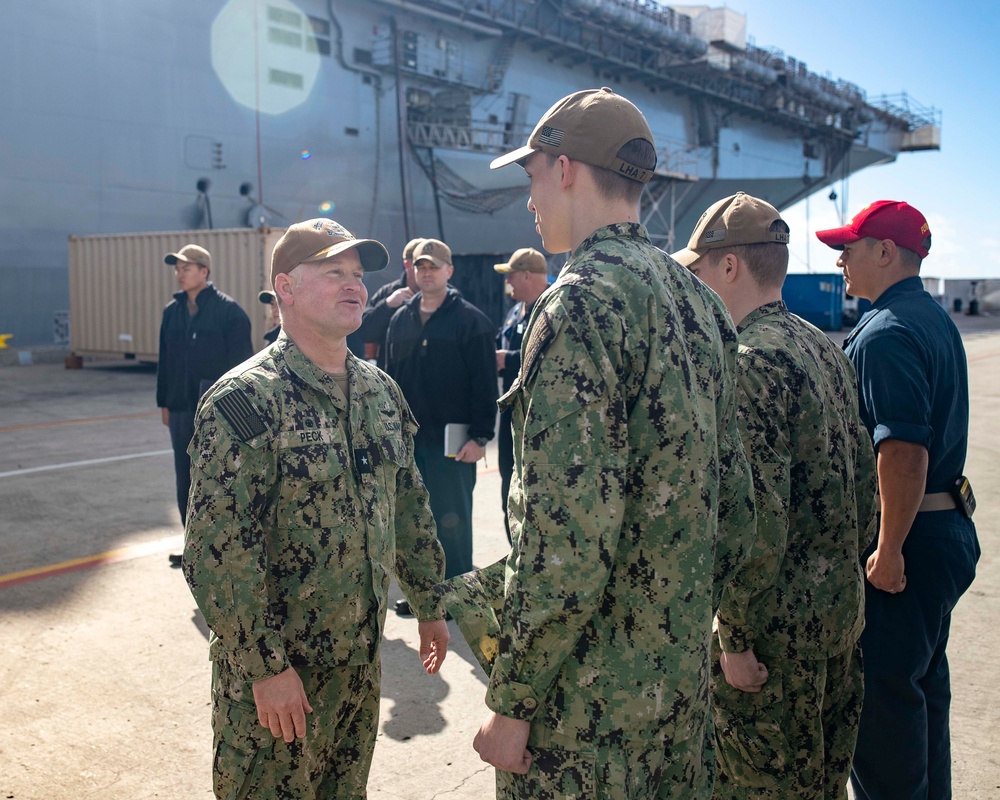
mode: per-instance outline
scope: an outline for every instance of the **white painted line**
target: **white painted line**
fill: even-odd
[[[168,449],[141,453],[63,463],[3,472],[0,472],[0,478],[14,477],[29,474],[101,464],[147,457],[170,454],[174,451]]]

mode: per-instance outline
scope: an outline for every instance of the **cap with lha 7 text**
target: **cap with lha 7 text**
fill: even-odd
[[[774,206],[758,198],[739,192],[716,202],[704,212],[697,223],[686,248],[673,254],[672,258],[683,266],[689,267],[709,250],[742,245],[774,243],[787,245],[789,241],[789,229]]]
[[[919,211],[905,202],[886,200],[880,200],[870,204],[860,211],[847,225],[837,228],[817,231],[816,236],[822,242],[835,249],[842,249],[845,245],[870,237],[880,240],[891,239],[897,246],[913,251],[923,259],[929,254],[931,235],[927,221]]]
[[[337,222],[327,218],[318,218],[291,225],[276,244],[272,253],[270,279],[272,287],[277,275],[290,272],[301,263],[324,260],[351,249],[356,249],[363,268],[367,273],[383,269],[389,262],[388,252],[380,242],[370,239],[359,239]]]
[[[522,248],[515,251],[507,262],[494,265],[494,270],[499,273],[508,274],[514,272],[527,272],[543,274],[547,274],[547,264],[544,255],[534,248]]]
[[[565,155],[571,159],[610,170],[637,182],[648,183],[654,170],[624,161],[618,154],[623,146],[635,139],[643,139],[653,145],[653,137],[647,121],[639,109],[628,100],[607,87],[576,92],[560,100],[545,113],[532,132],[525,146],[499,157],[490,163],[490,168],[495,169],[521,161],[536,152],[544,152],[554,156]]]
[[[195,244],[187,244],[175,253],[169,253],[164,257],[164,262],[169,265],[175,265],[179,261],[189,263],[195,263],[211,270],[211,256],[208,251],[204,248]]]

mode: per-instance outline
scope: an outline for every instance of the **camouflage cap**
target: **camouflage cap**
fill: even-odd
[[[494,270],[499,273],[526,272],[547,274],[547,264],[544,255],[534,248],[521,248],[513,253],[508,262],[494,265]]]
[[[366,272],[381,270],[389,263],[389,256],[385,247],[378,241],[369,239],[358,239],[339,223],[327,218],[319,218],[292,224],[275,245],[271,260],[270,280],[272,286],[277,275],[290,272],[301,263],[326,259],[351,249],[357,249],[362,266]]]
[[[168,253],[164,259],[165,264],[174,265],[179,261],[189,263],[195,263],[211,270],[211,254],[204,248],[195,244],[187,244],[175,253]]]
[[[683,266],[689,267],[709,250],[740,245],[767,243],[789,244],[789,229],[774,206],[758,198],[739,192],[716,202],[704,212],[697,223],[686,248],[673,254],[672,258]],[[776,226],[775,222],[783,223]]]
[[[645,184],[652,178],[653,171],[623,160],[617,155],[623,146],[634,139],[644,139],[653,145],[653,137],[648,124],[640,110],[628,100],[607,87],[576,92],[560,100],[545,113],[532,132],[525,146],[499,157],[490,163],[490,168],[494,169],[521,161],[536,152],[544,152],[555,156],[565,155],[571,159],[611,170],[627,178]]]
[[[438,266],[452,265],[452,254],[450,249],[446,244],[439,240],[433,239],[423,239],[414,249],[412,257],[413,263],[416,264],[419,260],[426,259],[431,261]]]

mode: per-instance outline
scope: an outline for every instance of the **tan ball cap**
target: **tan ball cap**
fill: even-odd
[[[494,270],[499,273],[508,274],[512,272],[526,272],[546,274],[547,270],[546,259],[542,253],[532,248],[521,248],[513,253],[508,262],[494,265]]]
[[[271,260],[270,280],[273,287],[276,275],[289,272],[302,263],[326,259],[351,249],[357,249],[363,269],[367,272],[379,271],[389,263],[389,256],[385,247],[378,241],[369,239],[358,239],[339,223],[327,218],[318,218],[294,224],[287,229],[275,246]]]
[[[165,256],[164,260],[166,264],[174,265],[179,261],[198,264],[206,268],[211,269],[211,254],[204,248],[195,244],[187,244],[175,253],[170,253]]]
[[[536,152],[545,152],[555,156],[565,155],[571,159],[611,170],[628,178],[644,184],[652,177],[653,171],[624,161],[616,155],[623,146],[634,139],[644,139],[653,144],[652,133],[641,111],[631,102],[607,87],[576,92],[560,100],[545,113],[530,135],[527,145],[491,161],[490,168],[495,169],[521,161]]]
[[[402,254],[403,260],[412,262],[413,251],[419,243],[424,240],[421,238],[414,238],[409,241],[404,248]]]
[[[433,239],[424,239],[413,249],[412,260],[415,265],[420,260],[430,260],[439,267],[452,266],[452,254],[450,249],[446,244],[439,240]]]
[[[673,253],[672,258],[683,266],[688,267],[710,250],[739,245],[766,243],[789,244],[788,226],[783,224],[773,231],[770,227],[777,221],[783,221],[774,206],[758,198],[740,192],[716,202],[703,213],[694,229],[686,249]]]

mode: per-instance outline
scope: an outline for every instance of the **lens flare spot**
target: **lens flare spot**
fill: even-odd
[[[321,203],[318,207],[319,212],[324,214],[331,213],[335,210],[335,204],[330,201],[326,201]]]
[[[309,150],[303,150],[301,154],[301,158],[302,160],[306,160],[310,159],[312,154]]]

